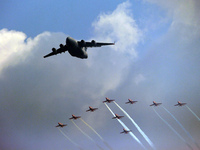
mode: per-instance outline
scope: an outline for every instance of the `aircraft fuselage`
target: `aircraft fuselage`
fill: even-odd
[[[81,43],[79,43],[74,39],[70,37],[67,37],[66,42],[67,47],[68,45],[68,51],[71,56],[80,58],[85,59],[89,58],[88,57],[87,51],[86,53],[87,48],[82,46]]]

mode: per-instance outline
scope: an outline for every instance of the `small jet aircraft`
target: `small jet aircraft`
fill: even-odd
[[[94,108],[90,106],[89,107],[88,111],[87,109],[86,112],[91,111],[92,112],[98,109],[99,108]]]
[[[120,134],[125,133],[126,134],[130,132],[132,132],[132,130],[129,130],[129,131],[123,128],[123,132],[120,132]]]
[[[134,101],[130,99],[127,100],[129,101],[124,104],[126,104],[131,103],[129,104],[133,104],[139,101]]]
[[[115,45],[115,43],[101,43],[97,42],[94,40],[93,40],[90,42],[85,42],[84,40],[78,41],[77,41],[74,39],[70,37],[67,37],[66,40],[66,45],[60,44],[60,48],[57,49],[53,48],[52,47],[52,52],[44,56],[44,58],[51,56],[56,55],[63,52],[67,51],[69,52],[71,56],[83,59],[87,59],[88,58],[87,49],[89,47],[99,47],[109,45]]]
[[[179,103],[173,106],[182,106],[188,104],[186,103],[182,103],[179,101],[177,102]]]
[[[102,102],[104,103],[107,102],[108,103],[110,103],[116,100],[112,99],[114,100],[110,100],[110,99],[106,97],[106,100]]]
[[[125,116],[120,116],[117,114],[114,115],[116,116],[111,119],[119,119]]]
[[[65,124],[58,122],[58,125],[55,127],[63,127],[68,125],[66,124]]]
[[[74,119],[75,120],[79,118],[81,118],[81,116],[78,116],[72,115],[72,117],[68,119]]]
[[[157,106],[163,104],[161,103],[157,103],[154,101],[152,102],[154,103],[149,106]]]

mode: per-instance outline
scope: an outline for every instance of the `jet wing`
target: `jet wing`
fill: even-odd
[[[60,53],[64,52],[68,50],[67,46],[65,46],[67,45],[63,46],[57,49],[57,51],[54,47],[52,50],[52,52],[44,56],[44,58],[51,56],[56,55]]]
[[[115,45],[115,43],[101,43],[97,42],[99,43],[93,42],[85,42],[85,46],[83,47],[99,47],[109,45]]]

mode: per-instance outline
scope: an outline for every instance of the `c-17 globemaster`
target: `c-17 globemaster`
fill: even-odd
[[[85,42],[84,40],[78,41],[77,41],[74,39],[70,37],[67,37],[66,40],[66,45],[60,44],[60,48],[57,49],[53,48],[52,47],[52,52],[44,56],[44,58],[54,55],[56,55],[63,52],[67,51],[69,52],[71,56],[76,57],[83,59],[87,59],[88,58],[87,49],[89,47],[99,47],[109,45],[113,45],[116,43],[103,43],[97,42],[94,40],[93,40],[90,42]]]

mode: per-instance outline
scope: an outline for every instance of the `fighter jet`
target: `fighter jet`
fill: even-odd
[[[98,109],[99,108],[94,108],[90,106],[89,107],[88,111],[87,109],[86,112],[91,111],[92,112]]]
[[[129,130],[129,131],[123,128],[123,132],[120,132],[120,134],[125,133],[126,134],[130,132],[132,132],[132,130]]]
[[[114,115],[116,116],[111,119],[119,119],[125,116],[120,116],[117,114]]]
[[[66,40],[66,45],[60,44],[60,48],[56,49],[57,48],[52,48],[52,52],[44,56],[44,58],[51,56],[56,55],[63,52],[68,51],[71,56],[83,59],[87,59],[88,58],[87,49],[89,47],[99,47],[109,45],[113,45],[116,43],[101,43],[97,42],[94,40],[93,40],[90,42],[85,42],[84,40],[78,41],[77,41],[74,39],[70,37],[67,37]]]
[[[59,122],[57,123],[59,124],[55,127],[62,127],[67,126],[67,124],[63,124]]]
[[[173,106],[182,106],[188,104],[186,103],[182,103],[179,101],[177,102],[179,103]]]
[[[133,104],[139,101],[134,101],[130,99],[127,100],[129,101],[124,104],[126,104],[131,103],[129,104]]]
[[[110,99],[106,97],[106,101],[103,101],[103,103],[108,102],[106,103],[110,103],[116,100],[110,100]]]
[[[154,101],[152,102],[154,103],[149,106],[157,106],[163,104],[161,103],[157,103]]]
[[[72,117],[68,119],[74,119],[75,120],[79,118],[81,118],[81,116],[78,116],[72,115]]]

